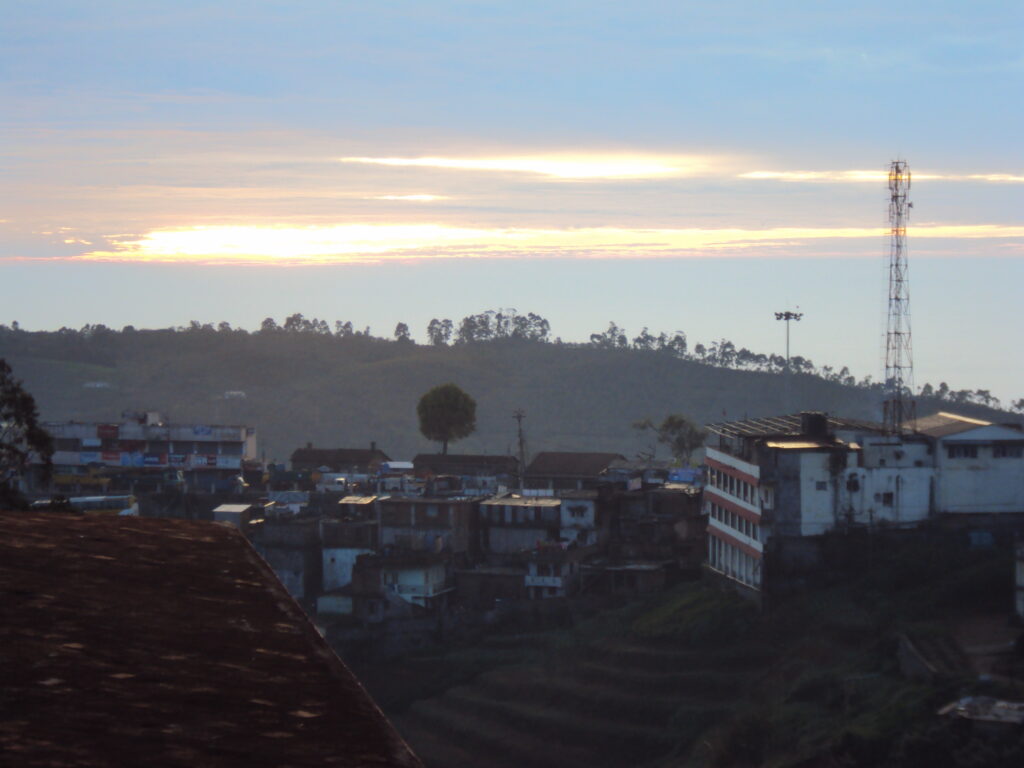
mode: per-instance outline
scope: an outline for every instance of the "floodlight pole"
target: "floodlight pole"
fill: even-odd
[[[519,488],[521,494],[524,487],[525,457],[525,449],[522,422],[525,417],[525,411],[522,409],[518,409],[513,412],[513,416],[516,420],[518,425],[519,479]]]
[[[790,321],[800,321],[804,313],[794,312],[789,310],[781,312],[775,312],[775,316],[776,320],[786,321],[786,369],[789,370],[790,364]]]

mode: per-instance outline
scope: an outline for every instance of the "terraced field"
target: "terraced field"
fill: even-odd
[[[751,678],[757,676],[764,660],[726,650],[698,651],[630,640],[604,640],[581,647],[551,650],[537,663],[500,666],[479,676],[470,684],[453,687],[440,695],[415,702],[407,712],[391,718],[429,768],[546,768],[623,767],[651,764],[683,747],[716,719],[729,714]]]

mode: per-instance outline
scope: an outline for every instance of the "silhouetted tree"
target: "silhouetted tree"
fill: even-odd
[[[400,321],[395,328],[394,333],[395,341],[407,343],[411,342],[410,333],[408,325]]]
[[[49,474],[53,449],[52,437],[39,425],[37,408],[33,397],[23,387],[21,382],[13,377],[12,370],[5,360],[0,357],[0,499],[9,503],[15,502],[14,482],[27,465],[32,454],[36,454],[43,461],[45,474]]]
[[[421,433],[428,439],[442,443],[442,453],[446,455],[448,443],[465,437],[475,431],[476,401],[452,382],[432,388],[422,396],[417,407]]]

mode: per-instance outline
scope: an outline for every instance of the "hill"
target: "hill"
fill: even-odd
[[[415,407],[421,394],[437,384],[453,381],[477,399],[478,431],[455,446],[457,452],[513,453],[517,444],[513,410],[524,408],[528,454],[542,450],[614,451],[629,456],[652,446],[631,427],[639,419],[682,413],[698,423],[815,409],[863,419],[879,419],[881,395],[877,387],[846,384],[805,373],[791,375],[714,366],[664,351],[550,343],[510,338],[452,345],[428,346],[358,334],[345,336],[316,333],[217,331],[212,329],[112,331],[101,326],[81,331],[31,332],[2,328],[0,351],[36,398],[44,420],[117,420],[123,410],[158,410],[175,422],[238,423],[256,426],[265,457],[282,461],[307,441],[322,447],[377,445],[397,460],[436,448],[419,434]],[[920,404],[922,413],[952,407],[969,415],[1005,419],[1007,414],[974,404],[951,405],[935,399]]]

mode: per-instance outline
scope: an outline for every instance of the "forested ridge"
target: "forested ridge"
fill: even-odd
[[[157,409],[176,422],[241,423],[257,427],[266,458],[284,461],[293,449],[309,442],[322,447],[362,446],[374,441],[395,459],[436,448],[419,434],[415,405],[423,393],[440,383],[455,382],[478,402],[477,431],[457,444],[456,452],[515,453],[515,409],[524,409],[528,453],[543,450],[615,451],[630,456],[652,450],[651,440],[633,427],[639,421],[678,412],[699,423],[817,409],[855,418],[879,419],[882,384],[794,356],[791,360],[738,348],[727,339],[690,345],[684,332],[654,334],[645,328],[633,338],[613,322],[585,343],[567,343],[552,337],[550,324],[539,315],[498,309],[459,320],[434,319],[426,330],[427,344],[414,344],[407,324],[398,323],[392,336],[383,339],[350,323],[291,315],[280,323],[268,317],[257,332],[195,321],[186,327],[151,330],[98,326],[35,332],[0,324],[0,352],[36,398],[44,420],[118,420],[123,410]],[[918,397],[919,413],[951,408],[968,415],[1006,420],[1009,416],[987,390],[950,391],[944,384],[925,384]],[[1014,412],[1024,411],[1024,399],[1011,404]]]

